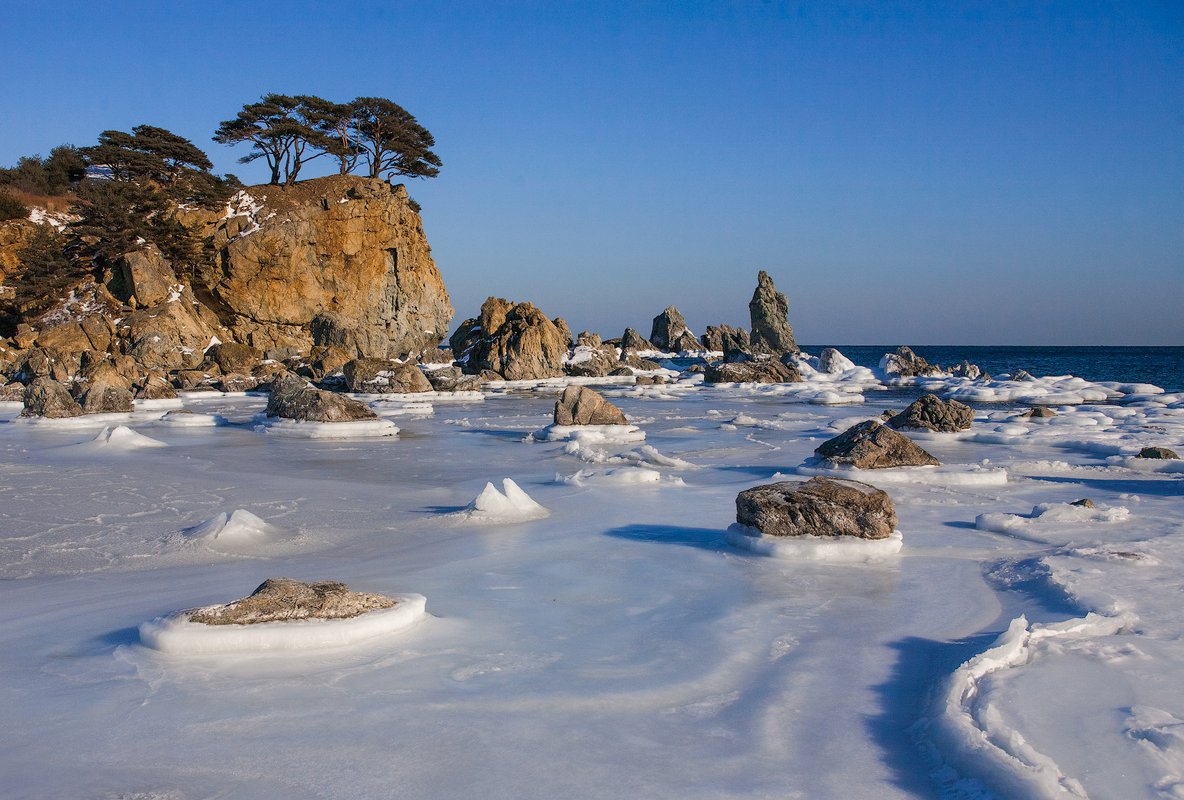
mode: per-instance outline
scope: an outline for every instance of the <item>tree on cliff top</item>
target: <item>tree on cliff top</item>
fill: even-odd
[[[187,139],[162,128],[149,125],[138,125],[130,133],[114,130],[103,131],[95,146],[82,148],[81,153],[93,164],[107,167],[113,180],[155,187],[177,203],[209,204],[224,199],[228,189],[224,182],[209,172],[212,165],[206,154]]]
[[[251,142],[253,150],[238,161],[245,164],[263,157],[271,170],[271,184],[279,185],[282,173],[284,185],[290,185],[295,182],[301,167],[304,163],[328,152],[333,142],[316,127],[319,120],[319,104],[328,103],[322,99],[306,96],[291,96],[269,93],[258,102],[245,105],[233,120],[222,121],[212,140],[224,144]]]
[[[433,135],[418,122],[414,116],[392,101],[382,98],[366,97],[356,99],[350,104],[354,128],[360,148],[368,164],[370,177],[375,178],[395,174],[413,177],[436,177],[442,160],[430,149],[436,145]]]

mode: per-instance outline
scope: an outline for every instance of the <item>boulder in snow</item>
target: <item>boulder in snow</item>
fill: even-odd
[[[933,394],[926,394],[908,406],[905,410],[888,421],[889,426],[898,429],[921,429],[939,432],[953,432],[970,429],[975,414],[970,407],[955,400],[945,401]]]
[[[288,578],[272,578],[265,581],[249,596],[224,605],[196,609],[188,614],[189,622],[211,625],[246,625],[270,622],[312,619],[344,619],[355,617],[368,611],[393,607],[397,600],[381,595],[351,591],[344,583],[329,581],[307,583]]]
[[[790,481],[759,486],[740,492],[736,499],[737,522],[771,536],[805,536],[832,537],[847,536],[865,539],[885,539],[893,533],[898,522],[892,501],[885,492],[865,483],[851,480],[816,477],[804,482]]]
[[[876,469],[911,466],[937,466],[941,464],[938,460],[907,437],[872,419],[854,426],[838,436],[824,443],[814,451],[817,455],[834,465],[847,465],[862,469]]]
[[[583,386],[568,386],[556,403],[552,419],[556,425],[569,426],[596,425],[627,425],[628,421],[623,413],[596,391]]]

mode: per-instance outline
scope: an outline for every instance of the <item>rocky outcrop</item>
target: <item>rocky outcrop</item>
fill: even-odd
[[[690,330],[678,309],[673,306],[669,306],[653,319],[651,333],[649,339],[656,349],[667,352],[677,352],[697,349],[700,345],[699,341]]]
[[[61,383],[46,377],[39,377],[27,385],[24,394],[24,408],[21,415],[26,417],[37,416],[49,418],[67,418],[83,415],[83,410],[71,395],[68,389]]]
[[[214,339],[230,338],[230,333],[220,325],[217,318],[209,309],[197,302],[191,291],[186,287],[176,296],[156,305],[138,310],[123,319],[120,324],[120,335],[128,340],[129,352],[143,368],[170,370],[193,368],[202,362],[204,352]]]
[[[722,352],[727,359],[731,354],[743,353],[751,353],[751,341],[749,332],[742,328],[738,328],[726,325],[708,326],[701,339],[704,348],[710,351]]]
[[[556,425],[627,425],[628,421],[623,413],[596,391],[582,386],[568,386],[556,403],[552,419]]]
[[[219,343],[208,348],[205,353],[205,359],[215,365],[224,373],[248,373],[260,364],[263,359],[263,354],[258,349],[238,343]]]
[[[188,621],[210,625],[243,625],[313,619],[343,619],[355,617],[369,611],[394,607],[398,603],[395,599],[381,595],[351,591],[344,583],[328,581],[307,583],[287,578],[273,578],[265,581],[248,597],[220,606],[207,607],[189,612]]]
[[[938,432],[955,432],[970,429],[974,418],[973,409],[955,400],[945,401],[933,394],[926,394],[908,406],[905,410],[888,421],[888,425],[896,429],[920,429]]]
[[[624,351],[649,351],[655,349],[654,344],[643,338],[639,332],[631,328],[626,328],[620,342],[620,348]]]
[[[302,421],[321,422],[341,422],[376,419],[377,415],[364,403],[342,395],[314,388],[301,378],[289,374],[277,378],[272,382],[271,393],[266,410],[266,416]]]
[[[858,481],[816,477],[804,482],[792,481],[759,486],[740,492],[736,499],[737,522],[772,536],[809,536],[830,537],[847,536],[871,540],[887,538],[896,529],[897,517],[891,499],[884,491]]]
[[[120,257],[116,265],[116,274],[109,285],[114,295],[125,302],[134,300],[135,305],[142,307],[154,306],[165,302],[181,291],[182,285],[172,267],[155,246],[149,245],[142,249],[130,252]]]
[[[423,372],[413,364],[403,364],[382,359],[356,359],[345,364],[342,370],[346,391],[358,393],[414,393],[432,391],[432,386]]]
[[[854,426],[838,436],[824,443],[814,450],[817,455],[834,465],[855,467],[861,469],[875,469],[910,466],[936,466],[940,464],[938,460],[907,437],[873,420],[869,420]]]
[[[748,361],[728,362],[718,362],[707,365],[703,380],[707,383],[763,383],[767,384],[797,382],[801,380],[800,372],[793,366],[771,358],[766,358]]]
[[[1180,457],[1175,451],[1166,447],[1154,446],[1143,447],[1137,455],[1136,458],[1153,459],[1179,459]]]
[[[0,223],[0,286],[5,278],[20,271],[22,266],[18,253],[25,248],[31,240],[36,230],[36,224],[27,220],[8,220]]]
[[[425,371],[425,376],[433,390],[443,392],[468,391],[476,391],[480,389],[481,381],[479,375],[465,375],[460,368],[452,366]]]
[[[531,380],[563,376],[564,362],[568,349],[564,333],[536,307],[528,302],[513,304],[504,299],[491,297],[484,302],[479,318],[466,320],[450,340],[453,350],[461,354],[459,359],[465,372],[472,374],[491,372],[506,380]]]
[[[608,345],[593,346],[589,345],[579,345],[575,349],[567,366],[567,373],[572,376],[581,377],[601,377],[606,376],[620,364],[615,348]]]
[[[977,380],[983,377],[984,373],[978,365],[972,364],[967,360],[964,359],[961,363],[952,368],[950,372],[954,377],[959,377],[971,380]]]
[[[885,354],[880,361],[880,370],[890,377],[907,378],[942,375],[942,371],[940,365],[932,365],[907,346],[901,346],[893,353]]]
[[[777,292],[772,279],[764,270],[758,272],[758,282],[749,306],[751,329],[751,350],[755,353],[764,353],[779,356],[788,353],[798,353],[798,348],[788,318],[788,299],[784,293]]]
[[[211,235],[216,256],[196,276],[203,297],[231,331],[234,339],[264,350],[291,346],[306,352],[315,344],[351,347],[356,357],[399,356],[435,347],[445,335],[454,312],[423,231],[422,222],[402,186],[354,176],[332,176],[302,182],[290,187],[272,186],[251,187],[232,199],[223,218],[188,220]]]

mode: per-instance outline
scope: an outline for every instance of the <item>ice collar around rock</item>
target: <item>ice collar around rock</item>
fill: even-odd
[[[344,619],[354,617],[369,611],[394,607],[397,603],[395,599],[381,595],[352,591],[343,583],[332,581],[308,583],[288,578],[272,578],[265,581],[249,596],[224,605],[206,607],[189,612],[188,621],[210,625],[247,625],[269,622],[311,619]]]

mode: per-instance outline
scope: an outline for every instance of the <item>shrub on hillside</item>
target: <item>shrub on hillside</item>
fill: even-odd
[[[21,200],[8,192],[4,191],[0,191],[0,221],[28,218],[30,211]]]

